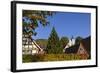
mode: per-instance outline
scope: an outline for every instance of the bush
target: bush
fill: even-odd
[[[37,55],[33,55],[32,61],[35,62],[43,61],[44,59],[44,55],[42,54],[35,54]]]
[[[36,62],[43,61],[44,57],[44,55],[40,55],[36,54],[37,55],[23,55],[23,61],[24,63],[27,62],[25,63],[32,62]]]
[[[21,61],[26,62],[32,62],[32,60],[33,56],[31,55],[24,55],[22,56],[23,60]]]

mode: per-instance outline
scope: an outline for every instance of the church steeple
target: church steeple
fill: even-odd
[[[72,34],[71,40],[71,42],[74,38]]]
[[[69,39],[69,43],[65,46],[64,51],[65,53],[65,49],[70,47],[74,45],[75,45],[75,40],[73,36]]]
[[[71,44],[74,45],[75,45],[75,40],[73,36],[71,38]]]

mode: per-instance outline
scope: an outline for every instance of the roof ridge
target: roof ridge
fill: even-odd
[[[37,44],[35,40],[33,40],[33,43],[41,50],[43,49]]]

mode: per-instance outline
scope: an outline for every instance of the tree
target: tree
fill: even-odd
[[[68,37],[62,37],[60,41],[60,44],[62,49],[66,47],[65,46],[68,44],[69,40]]]
[[[76,36],[75,44],[79,44],[80,42],[83,38],[79,36],[77,38]]]
[[[47,19],[48,16],[52,16],[53,14],[53,12],[47,11],[38,11],[34,10],[36,11],[32,10],[23,10],[23,34],[27,34],[31,36],[34,35],[38,34],[37,33],[35,30],[39,25],[39,23],[43,25],[44,26],[45,26],[50,23],[49,22]]]
[[[61,49],[60,44],[59,38],[57,33],[54,27],[53,28],[51,32],[49,39],[48,37],[48,42],[46,50],[48,54],[58,54],[63,52],[63,49]]]

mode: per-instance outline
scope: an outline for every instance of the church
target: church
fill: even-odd
[[[63,50],[64,53],[65,51],[65,49],[70,47],[74,45],[75,45],[75,39],[72,35],[71,39],[69,39],[69,43],[67,44]]]
[[[64,53],[69,54],[75,54],[80,55],[82,59],[90,59],[91,57],[91,37],[89,37],[91,36],[87,37],[81,40],[79,44],[72,43],[75,41],[73,40],[72,42],[72,39],[69,47],[69,44],[65,46],[68,46],[64,48]]]

